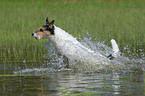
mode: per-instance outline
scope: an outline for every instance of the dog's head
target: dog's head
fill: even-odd
[[[33,37],[37,39],[47,38],[51,35],[54,35],[54,20],[50,22],[49,21],[47,16],[46,21],[46,25],[41,26],[38,31],[37,31],[33,33],[32,34]]]

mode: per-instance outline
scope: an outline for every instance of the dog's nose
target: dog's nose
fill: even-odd
[[[34,34],[35,33],[32,33],[32,37]]]

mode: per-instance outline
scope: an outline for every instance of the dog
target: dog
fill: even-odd
[[[61,54],[63,56],[63,60],[66,65],[67,63],[67,67],[71,67],[69,65],[70,61],[75,60],[79,60],[83,62],[84,60],[88,61],[92,61],[96,62],[96,60],[103,60],[103,61],[105,60],[106,61],[102,63],[105,63],[107,61],[114,60],[112,59],[117,58],[119,51],[118,45],[117,44],[115,40],[113,39],[112,38],[111,42],[113,49],[113,53],[108,56],[104,56],[98,52],[96,52],[84,46],[75,38],[71,35],[66,32],[60,28],[54,25],[55,20],[52,20],[50,23],[47,16],[46,20],[46,24],[40,27],[39,30],[33,33],[32,34],[33,37],[37,39],[49,39],[49,40],[55,47],[57,51],[57,54]],[[90,56],[94,55],[98,56],[95,59]]]

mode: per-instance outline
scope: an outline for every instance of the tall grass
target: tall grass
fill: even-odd
[[[144,0],[133,0],[132,2],[123,0],[107,0],[109,1],[101,0],[79,0],[81,1],[73,0],[45,0],[25,0],[21,1],[17,0],[0,0],[0,11],[1,9],[0,18],[0,57],[1,57],[0,61],[5,62],[11,61],[14,62],[21,61],[25,60],[31,62],[41,59],[47,52],[44,48],[44,44],[48,40],[35,40],[31,35],[31,33],[37,30],[41,26],[45,23],[45,18],[48,16],[50,20],[55,19],[55,24],[74,36],[78,38],[80,34],[82,38],[88,34],[94,38],[100,41],[104,41],[107,44],[110,39],[114,38],[120,46],[122,51],[125,45],[131,45],[129,49],[135,49],[141,45],[144,47],[145,41],[145,11]]]

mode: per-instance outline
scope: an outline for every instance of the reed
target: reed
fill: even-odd
[[[97,38],[98,41],[104,42],[109,45],[108,41],[113,38],[119,43],[121,51],[126,45],[130,45],[129,49],[136,49],[140,47],[144,49],[145,37],[145,20],[144,16],[145,12],[144,0],[133,0],[132,2],[124,0],[123,1],[119,0],[110,0],[102,2],[101,0],[79,0],[81,1],[73,0],[68,1],[66,0],[38,0],[25,0],[21,1],[17,0],[0,0],[0,7],[1,11],[0,16],[0,39],[1,37],[0,44],[0,53],[1,51],[0,58],[1,56],[0,62],[7,62],[11,61],[14,62],[21,61],[25,60],[30,62],[34,62],[41,59],[44,54],[48,54],[44,47],[44,43],[48,40],[35,40],[31,35],[31,33],[37,30],[41,26],[46,23],[44,18],[49,17],[50,20],[55,19],[55,24],[74,36],[75,37],[80,37],[82,38],[88,34],[94,38]]]

